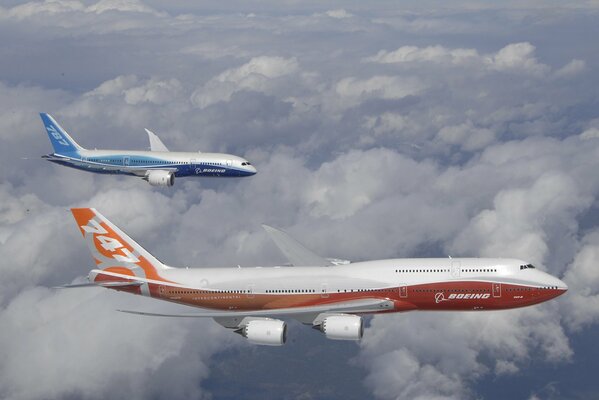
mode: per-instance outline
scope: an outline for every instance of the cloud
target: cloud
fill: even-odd
[[[472,122],[468,121],[459,125],[449,126],[443,127],[439,132],[438,137],[440,139],[448,144],[461,144],[465,151],[470,151],[482,149],[495,140],[495,135],[490,129],[473,127]]]
[[[0,49],[0,166],[0,356],[0,398],[79,397],[220,397],[223,389],[210,384],[216,373],[213,357],[232,357],[231,369],[247,371],[235,357],[243,339],[209,321],[186,321],[133,318],[112,312],[116,308],[156,309],[162,304],[106,291],[50,291],[47,287],[71,281],[86,273],[92,262],[66,210],[70,206],[94,206],[169,265],[182,266],[270,265],[285,261],[260,228],[261,222],[281,227],[320,254],[356,260],[418,256],[517,256],[567,280],[569,294],[539,307],[495,313],[419,313],[375,317],[360,347],[325,341],[303,341],[309,334],[301,330],[292,351],[354,359],[371,394],[380,398],[477,398],[477,384],[498,376],[525,394],[546,392],[534,382],[544,379],[540,371],[524,384],[516,378],[531,365],[552,365],[577,375],[577,368],[594,369],[572,350],[580,347],[577,331],[592,335],[597,325],[597,285],[593,276],[596,249],[597,157],[595,99],[590,39],[581,41],[573,27],[596,32],[594,20],[577,9],[525,9],[507,4],[480,11],[470,5],[455,13],[431,5],[407,6],[398,14],[376,5],[327,10],[306,4],[168,4],[119,1],[45,2],[0,7],[1,33],[7,44]],[[224,151],[248,157],[259,169],[257,176],[241,180],[178,180],[171,190],[152,188],[139,179],[87,174],[42,162],[38,157],[51,151],[37,112],[51,112],[80,143],[88,147],[147,149],[144,126],[156,131],[172,150]],[[338,396],[350,397],[363,382],[344,380]],[[275,364],[280,370],[292,356],[284,354]],[[252,384],[265,380],[253,369]],[[40,386],[30,385],[23,377],[38,379]],[[253,349],[251,357],[259,359],[262,350]]]
[[[586,64],[584,60],[574,59],[555,72],[555,76],[559,78],[564,78],[574,76],[583,72],[587,69]]]
[[[1,347],[2,362],[0,366],[0,396],[9,399],[29,399],[80,396],[87,398],[131,398],[142,398],[168,395],[180,398],[188,396],[201,397],[203,393],[196,381],[207,376],[209,370],[205,362],[212,354],[231,345],[216,333],[221,328],[209,321],[176,321],[160,319],[134,318],[117,313],[114,309],[128,303],[132,297],[125,295],[110,295],[97,289],[62,290],[58,291],[44,288],[31,288],[21,292],[0,313],[0,321],[4,328],[0,334],[0,343],[11,344]],[[188,346],[191,330],[202,332],[202,343],[194,342],[193,347]]]
[[[475,49],[448,49],[438,45],[421,48],[414,46],[403,46],[394,51],[390,51],[381,50],[374,56],[365,58],[363,61],[383,63],[399,63],[422,62],[431,62],[455,64],[465,64],[471,61],[479,61],[480,56]]]
[[[149,13],[159,15],[161,15],[151,8],[152,7],[147,6],[138,0],[100,0],[100,1],[86,8],[86,12],[93,12],[99,14],[109,11],[128,12],[132,12]]]
[[[394,51],[381,50],[374,56],[364,58],[363,61],[387,64],[422,63],[430,62],[458,66],[469,66],[491,70],[502,71],[516,71],[538,76],[544,76],[551,70],[548,66],[541,63],[534,57],[535,47],[526,41],[507,45],[495,53],[484,55],[479,54],[477,50],[463,48],[451,49],[440,46],[430,46],[422,48],[414,46],[403,46]],[[566,75],[579,72],[584,67],[584,63],[579,60],[573,60],[558,73],[558,75]]]
[[[564,280],[568,285],[570,293],[563,305],[564,313],[564,317],[568,325],[574,329],[579,330],[586,326],[595,323],[599,320],[599,281],[597,270],[596,258],[599,253],[599,231],[593,230],[582,239],[581,247],[565,275]]]
[[[374,76],[367,79],[360,79],[353,77],[344,78],[335,84],[335,93],[339,96],[339,100],[346,108],[358,104],[370,98],[395,99],[400,99],[412,95],[418,94],[426,88],[426,85],[417,78],[413,77],[381,76]]]
[[[330,10],[326,11],[326,15],[332,18],[339,19],[351,18],[353,15],[345,10],[346,9],[333,9],[335,10]]]
[[[192,103],[200,108],[204,108],[217,102],[229,100],[234,93],[241,90],[247,90],[263,92],[269,92],[276,87],[278,78],[283,78],[289,75],[293,75],[299,71],[299,65],[295,58],[287,58],[278,57],[263,56],[253,58],[248,62],[237,68],[228,69],[212,79],[203,87],[196,90],[191,96]]]

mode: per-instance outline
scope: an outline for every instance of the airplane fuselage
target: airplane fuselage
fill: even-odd
[[[561,295],[568,289],[561,280],[534,268],[521,268],[527,264],[522,261],[510,259],[466,258],[454,259],[394,259],[362,262],[328,267],[275,267],[172,269],[161,271],[159,279],[147,279],[148,284],[137,287],[114,288],[121,290],[190,306],[220,310],[275,310],[279,308],[302,307],[362,299],[385,299],[392,303],[392,307],[381,309],[377,312],[398,312],[416,310],[493,310],[514,308],[537,304]],[[90,282],[129,280],[131,276],[107,269],[90,271]]]
[[[86,150],[80,150],[76,152],[60,154],[52,154],[45,156],[46,159],[57,164],[95,173],[108,174],[123,174],[143,177],[148,171],[157,170],[171,171],[177,177],[187,177],[191,176],[206,177],[241,177],[255,175],[256,169],[244,159],[234,155],[219,153],[169,152],[143,151]]]

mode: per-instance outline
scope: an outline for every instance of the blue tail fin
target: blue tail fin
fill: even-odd
[[[76,143],[60,125],[48,114],[44,113],[40,113],[41,118],[47,131],[50,140],[56,154],[75,153],[84,149]]]

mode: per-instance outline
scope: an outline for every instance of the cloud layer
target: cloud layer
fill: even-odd
[[[596,32],[596,10],[510,6],[477,8],[470,4],[456,10],[412,5],[402,12],[383,4],[366,8],[359,2],[326,6],[269,3],[208,6],[128,0],[40,1],[0,7],[0,33],[9,45],[0,48],[0,324],[0,398],[183,398],[207,396],[214,357],[248,350],[242,339],[209,321],[157,320],[122,316],[113,309],[163,307],[155,302],[98,290],[54,291],[47,288],[84,276],[92,263],[66,210],[73,206],[94,206],[166,263],[178,266],[272,265],[284,260],[261,230],[260,223],[282,227],[321,255],[357,260],[417,256],[506,256],[523,258],[564,279],[571,288],[566,296],[535,308],[485,314],[429,313],[374,317],[360,347],[348,347],[342,355],[364,369],[363,384],[376,398],[477,398],[476,383],[488,378],[516,376],[533,359],[545,364],[576,367],[573,335],[597,330],[599,283],[595,261],[599,252],[598,199],[599,120],[595,87],[597,58],[590,32]],[[172,190],[153,189],[141,180],[87,174],[47,164],[38,159],[51,150],[36,113],[49,111],[84,147],[147,149],[145,126],[155,131],[172,150],[226,151],[246,156],[260,171],[253,178],[231,181],[180,179]],[[296,352],[325,354],[331,343],[323,339],[313,348],[304,349],[299,334]],[[539,392],[538,387],[522,387],[523,397]],[[587,32],[581,41],[576,33],[579,28]],[[253,357],[268,356],[259,348]]]

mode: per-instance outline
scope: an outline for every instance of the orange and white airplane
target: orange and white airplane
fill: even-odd
[[[321,258],[283,232],[270,227],[264,227],[285,255],[289,258],[291,266],[238,268],[174,268],[163,264],[93,208],[74,208],[72,212],[97,265],[88,275],[89,283],[68,285],[62,287],[99,286],[200,308],[196,313],[160,314],[137,311],[120,311],[143,315],[179,317],[210,317],[223,326],[233,329],[255,344],[268,345],[283,345],[286,339],[286,323],[280,318],[293,318],[320,330],[330,339],[359,340],[363,334],[363,314],[388,313],[419,310],[474,311],[509,309],[537,304],[559,296],[568,289],[565,283],[521,260],[490,258],[439,258],[391,259],[351,263],[342,260]]]

